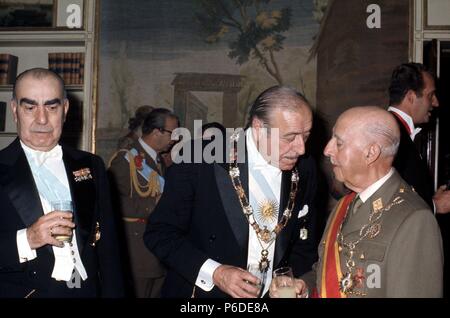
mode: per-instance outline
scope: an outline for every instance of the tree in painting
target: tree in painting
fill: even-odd
[[[290,7],[286,7],[279,10],[272,10],[269,8],[271,0],[197,0],[199,7],[196,17],[202,28],[206,33],[206,43],[215,43],[225,38],[230,39],[228,56],[236,61],[239,65],[243,65],[251,59],[256,59],[263,68],[270,76],[276,80],[279,85],[283,84],[283,78],[280,72],[276,58],[276,52],[283,50],[283,42],[285,38],[282,33],[286,31],[290,28],[291,18],[291,11]]]

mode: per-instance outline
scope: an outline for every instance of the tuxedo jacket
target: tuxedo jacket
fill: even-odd
[[[173,164],[167,172],[164,192],[154,212],[150,215],[144,238],[146,245],[169,269],[162,291],[162,296],[184,298],[191,297],[201,267],[208,258],[225,265],[232,265],[245,269],[247,264],[249,229],[248,221],[244,215],[237,195],[230,179],[228,163],[213,163],[185,164]],[[315,212],[313,206],[316,184],[316,170],[314,161],[309,156],[303,156],[297,163],[300,179],[292,215],[286,226],[276,240],[273,268],[290,265],[297,276],[309,270],[317,257],[315,229]],[[280,211],[284,211],[287,205],[290,189],[292,171],[282,172],[280,203]],[[225,297],[228,296],[216,287],[208,293],[196,286],[195,297]],[[248,198],[248,166],[246,161],[239,164],[241,182]],[[310,234],[306,240],[299,240],[299,232],[304,226]],[[298,219],[299,211],[307,204],[310,213]]]
[[[112,213],[107,179],[103,162],[99,157],[83,151],[62,147],[64,163],[69,183],[74,209],[74,221],[76,225],[76,236],[79,252],[88,276],[86,281],[81,281],[79,288],[69,288],[65,282],[57,281],[51,277],[54,264],[54,254],[50,245],[46,245],[36,250],[37,258],[20,264],[16,239],[17,231],[29,227],[44,215],[37,188],[25,154],[18,138],[12,143],[0,153],[0,297],[24,297],[29,294],[33,297],[117,297],[123,295],[123,286],[116,235],[115,222]],[[76,182],[73,172],[88,168],[93,178]]]
[[[393,165],[402,177],[424,200],[431,208],[433,211],[433,205],[432,198],[434,193],[433,188],[433,182],[427,166],[426,161],[422,159],[420,154],[415,144],[411,139],[407,130],[397,116],[393,115],[398,123],[400,130],[400,142],[397,154],[394,161]]]
[[[368,236],[360,241],[354,249],[354,264],[353,275],[359,272],[361,279],[360,284],[355,284],[355,292],[348,297],[387,298],[442,297],[443,259],[442,241],[438,224],[430,209],[421,197],[395,172],[373,195],[354,212],[349,210],[342,226],[342,234],[345,242],[357,242],[360,238],[362,228],[368,223],[371,211],[381,203],[386,208],[379,220],[380,228],[379,234],[372,238]],[[335,209],[330,216],[319,247],[319,260],[312,271],[302,277],[310,287],[316,286],[320,294],[321,287],[323,283],[321,277],[324,264],[324,252],[327,235],[331,225],[331,221],[337,212]],[[349,251],[345,247],[339,252],[340,258],[340,269],[343,274],[349,271],[346,264],[349,260]],[[397,197],[398,204],[392,204]]]

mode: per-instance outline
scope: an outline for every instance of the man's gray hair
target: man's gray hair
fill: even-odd
[[[298,111],[299,105],[304,105],[310,108],[310,106],[306,98],[300,93],[291,87],[283,86],[274,86],[265,90],[258,96],[250,109],[246,126],[246,128],[250,127],[254,118],[261,120],[264,124],[269,125],[270,123],[270,115],[274,109],[285,109],[293,111]]]
[[[393,130],[389,126],[382,122],[375,120],[376,121],[371,121],[366,124],[364,132],[365,136],[368,137],[369,143],[372,141],[376,141],[380,144],[381,148],[382,155],[386,157],[392,157],[396,155],[399,146],[400,140],[398,131]]]

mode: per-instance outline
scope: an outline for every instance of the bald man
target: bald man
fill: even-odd
[[[298,292],[303,292],[307,286],[316,290],[319,297],[330,298],[357,297],[442,297],[442,276],[443,256],[440,232],[437,224],[426,203],[400,176],[391,166],[399,144],[400,133],[394,118],[386,111],[380,108],[367,106],[352,108],[341,115],[334,126],[333,135],[323,152],[330,159],[335,177],[353,191],[340,200],[328,220],[326,228],[319,247],[319,260],[310,272],[297,281]],[[272,288],[271,295],[277,296],[277,291]]]

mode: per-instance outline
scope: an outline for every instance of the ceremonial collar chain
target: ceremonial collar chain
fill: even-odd
[[[382,206],[381,198],[373,201],[373,208],[370,212],[367,223],[362,226],[359,232],[359,237],[357,240],[349,242],[344,241],[342,230],[343,225],[348,215],[349,211],[354,205],[350,204],[348,208],[341,224],[337,235],[338,239],[339,252],[341,252],[344,247],[348,250],[348,259],[345,263],[347,271],[340,280],[340,288],[343,293],[348,294],[352,294],[360,296],[365,296],[365,295],[354,290],[355,287],[360,284],[361,279],[360,274],[353,274],[356,265],[354,257],[356,247],[360,242],[366,238],[372,239],[379,235],[381,228],[381,219],[384,213],[390,210],[394,206],[400,204],[404,201],[400,196],[396,196],[386,207]],[[360,259],[364,259],[364,254],[361,254]]]
[[[259,243],[262,249],[261,254],[261,258],[259,265],[261,272],[266,272],[270,266],[270,262],[268,258],[268,250],[278,236],[287,224],[291,216],[298,187],[299,177],[298,171],[294,167],[291,178],[291,183],[289,199],[287,206],[280,220],[271,232],[265,225],[262,230],[257,222],[254,215],[254,211],[246,195],[240,179],[240,171],[237,162],[237,143],[239,139],[239,130],[230,137],[232,145],[230,156],[229,174],[234,188],[236,192],[244,214],[249,224],[255,232]],[[262,242],[268,245],[264,248]]]

